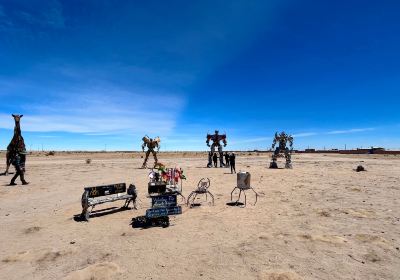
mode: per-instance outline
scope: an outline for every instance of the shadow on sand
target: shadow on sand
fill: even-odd
[[[0,172],[0,176],[7,176],[5,172],[1,173]],[[10,175],[14,174],[14,172],[9,172],[8,175]]]
[[[125,211],[133,209],[130,207],[108,207],[110,208],[106,208],[92,211],[90,217],[90,219],[99,217],[107,215]],[[77,214],[72,218],[77,222],[86,222],[85,218],[80,215],[82,214]]]
[[[241,207],[245,204],[241,202],[236,202],[238,201],[234,202],[230,202],[226,203],[226,205],[236,207],[234,206],[238,207],[236,206]]]

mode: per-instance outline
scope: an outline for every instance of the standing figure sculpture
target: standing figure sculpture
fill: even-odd
[[[24,115],[16,115],[12,114],[12,118],[13,117],[15,122],[14,133],[13,137],[11,141],[7,147],[6,162],[6,168],[5,175],[8,175],[9,168],[12,162],[17,155],[17,154],[22,153],[26,154],[26,150],[24,140],[21,133],[20,125],[20,121],[23,116]]]
[[[272,145],[272,150],[274,150],[273,154],[272,155],[272,161],[270,164],[270,168],[278,168],[277,162],[276,162],[281,153],[284,153],[286,160],[285,168],[292,168],[291,158],[291,154],[293,150],[293,136],[289,135],[282,131],[279,135],[276,131],[275,136]],[[275,147],[278,142],[278,145],[275,150]],[[289,147],[286,145],[289,144]]]
[[[149,138],[147,135],[142,138],[143,141],[142,148],[143,153],[145,150],[146,145],[148,149],[149,150],[147,150],[144,162],[142,166],[142,168],[147,168],[147,161],[150,154],[151,153],[153,154],[154,160],[154,166],[156,166],[158,162],[157,155],[155,154],[159,151],[160,147],[160,141],[161,141],[159,137],[153,138],[155,139]],[[154,150],[157,149],[157,151]]]
[[[223,149],[221,144],[220,143],[221,140],[225,148],[227,144],[226,138],[226,134],[224,134],[220,135],[218,130],[215,130],[215,134],[211,135],[207,133],[207,138],[206,142],[207,146],[212,148],[208,156],[208,162],[207,166],[208,168],[212,167],[212,156],[214,155],[216,148],[218,149],[220,165],[220,167],[224,167],[225,166],[223,162]],[[212,145],[210,146],[210,140],[213,141]]]

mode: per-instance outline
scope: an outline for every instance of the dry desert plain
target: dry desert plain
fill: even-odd
[[[144,214],[150,203],[147,197],[147,170],[139,169],[143,160],[140,153],[57,153],[53,156],[38,154],[28,156],[26,177],[31,183],[27,186],[7,186],[11,176],[0,176],[0,279],[254,279],[292,280],[297,279],[400,279],[400,156],[319,154],[297,154],[293,156],[293,169],[268,170],[269,154],[241,153],[237,155],[237,170],[249,171],[252,175],[252,184],[260,196],[257,204],[242,208],[225,205],[230,201],[230,193],[236,182],[236,177],[223,168],[206,168],[206,153],[159,153],[160,161],[169,166],[180,165],[188,176],[182,189],[186,197],[202,177],[209,177],[212,183],[210,190],[216,197],[215,206],[207,204],[191,209],[183,206],[183,214],[171,218],[171,227],[142,229],[132,228],[130,224],[132,218]],[[137,186],[139,197],[137,210],[117,211],[111,214],[94,217],[88,222],[76,222],[73,217],[81,212],[80,198],[84,187],[119,182],[133,183]],[[97,209],[122,206],[123,201],[101,205]],[[367,172],[352,171],[360,163],[366,168]],[[5,154],[1,153],[0,168],[4,170]],[[249,192],[248,198],[251,203],[254,198]],[[90,164],[85,163],[88,157],[92,160]],[[278,165],[283,166],[283,158]]]

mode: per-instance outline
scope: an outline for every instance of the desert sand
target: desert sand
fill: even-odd
[[[202,206],[190,209],[183,205],[183,214],[171,218],[171,227],[139,229],[130,226],[132,218],[143,215],[151,203],[147,196],[148,170],[139,169],[142,163],[141,153],[60,154],[54,156],[36,155],[28,156],[26,176],[31,185],[7,186],[12,176],[0,176],[0,279],[269,279],[277,280],[314,279],[400,279],[400,156],[299,154],[293,156],[293,169],[268,170],[269,154],[242,153],[237,156],[237,170],[249,171],[252,176],[252,185],[261,196],[255,206],[248,204],[246,208],[228,206],[231,191],[236,183],[236,177],[225,168],[206,168],[206,153],[159,154],[160,161],[171,167],[177,164],[184,169],[187,178],[182,188],[186,198],[203,176],[211,179],[210,191],[215,195],[215,207],[203,201]],[[138,210],[115,211],[111,214],[92,217],[89,222],[76,222],[73,217],[81,212],[80,198],[84,187],[121,182],[134,183],[139,191]],[[123,206],[123,201],[101,205],[94,210]],[[366,173],[353,171],[360,162],[366,169]],[[0,159],[0,172],[5,170],[4,152]],[[249,192],[247,202],[252,203],[255,197]],[[90,165],[85,162],[86,158],[92,158]],[[285,166],[281,158],[278,165]]]

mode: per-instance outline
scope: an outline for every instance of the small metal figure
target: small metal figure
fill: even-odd
[[[208,196],[209,194],[212,200],[212,205],[214,205],[214,198],[213,194],[209,191],[210,183],[210,179],[208,178],[203,178],[198,182],[197,189],[193,191],[192,191],[188,197],[187,202],[187,206],[188,206],[192,207],[197,205],[195,203],[197,195],[205,195],[206,200],[207,202]]]
[[[293,150],[293,136],[286,134],[283,130],[279,135],[276,131],[275,136],[272,145],[272,150],[274,150],[272,157],[272,161],[270,164],[270,168],[278,168],[277,164],[277,160],[281,153],[283,152],[286,160],[285,168],[287,168],[291,169],[292,167],[291,158],[291,154]],[[275,150],[275,147],[278,142],[278,145]],[[288,149],[287,144],[289,144],[289,148]]]
[[[143,153],[147,145],[148,150],[147,150],[144,162],[142,166],[142,168],[147,168],[147,161],[150,154],[151,153],[152,153],[155,161],[154,165],[156,166],[158,162],[157,156],[156,153],[159,152],[160,146],[160,141],[161,141],[159,137],[153,138],[155,139],[149,138],[147,135],[142,138],[143,141],[142,148]],[[157,151],[154,150],[157,148]]]
[[[226,138],[226,134],[224,134],[220,135],[218,130],[215,130],[215,134],[211,135],[212,134],[207,134],[207,138],[206,143],[208,147],[211,147],[211,151],[209,154],[208,162],[207,167],[212,167],[212,157],[217,147],[219,155],[220,163],[220,167],[224,167],[225,166],[223,162],[223,148],[221,144],[220,143],[221,140],[225,148],[227,144]],[[214,142],[210,146],[210,140]]]

